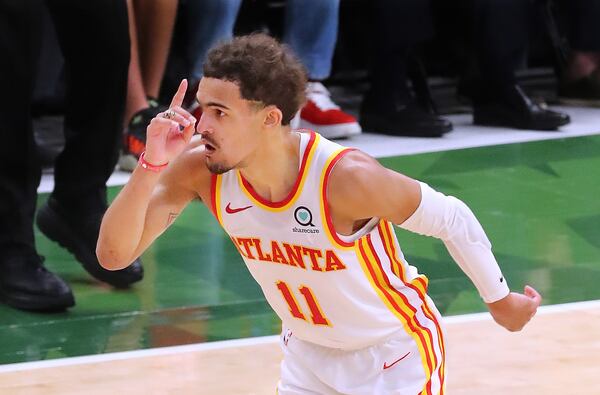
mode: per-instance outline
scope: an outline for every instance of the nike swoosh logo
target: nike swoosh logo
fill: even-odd
[[[394,365],[407,357],[410,353],[411,352],[407,352],[406,354],[394,362],[389,365],[388,366],[386,362],[384,362],[383,368],[384,370],[389,368],[393,366]]]
[[[254,206],[249,206],[237,208],[231,208],[230,203],[228,203],[225,209],[225,211],[229,214],[235,214],[253,207]]]

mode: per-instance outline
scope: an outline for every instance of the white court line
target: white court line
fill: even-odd
[[[383,157],[400,156],[489,146],[521,143],[595,135],[600,133],[600,109],[569,107],[554,107],[557,109],[570,115],[573,122],[555,131],[541,131],[521,130],[499,127],[488,127],[473,125],[469,114],[460,114],[447,116],[454,126],[454,130],[440,138],[424,138],[387,136],[375,134],[363,134],[341,143],[358,148],[377,158]]]
[[[542,306],[537,309],[537,315],[545,315],[559,313],[569,311],[585,310],[587,309],[600,308],[600,300],[593,300],[589,301],[576,302]],[[491,315],[487,312],[483,312],[479,313],[475,313],[460,315],[442,317],[445,324],[455,324],[480,321],[491,320]]]
[[[573,107],[551,107],[567,113],[571,116],[572,123],[563,127],[558,131],[547,132],[520,130],[497,127],[485,127],[473,125],[469,114],[464,114],[445,116],[454,124],[454,130],[441,138],[427,138],[403,137],[364,133],[347,140],[339,141],[341,145],[357,148],[377,158],[418,154],[497,145],[521,143],[536,141],[568,138],[600,134],[600,109]],[[123,185],[128,181],[130,173],[119,171],[115,171],[107,182],[107,186],[118,186]],[[39,194],[53,191],[54,182],[52,174],[44,174],[38,189]]]
[[[147,349],[77,357],[1,365],[0,374],[46,368],[80,365],[139,358],[180,354],[194,352],[235,348],[278,343],[279,335],[268,336],[229,340],[187,345]],[[537,310],[539,315],[553,314],[570,311],[591,309],[600,307],[600,300],[588,301],[542,306]],[[472,322],[491,320],[489,313],[474,313],[444,317],[444,324],[449,325]]]

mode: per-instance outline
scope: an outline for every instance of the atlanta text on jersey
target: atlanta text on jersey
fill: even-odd
[[[275,241],[268,242],[263,244],[261,238],[245,237],[231,237],[234,244],[242,256],[246,258],[250,259],[276,263],[307,269],[305,258],[308,258],[309,268],[315,271],[325,272],[346,269],[346,267],[333,250],[324,250],[316,249],[304,246]],[[263,248],[270,248],[268,250]]]

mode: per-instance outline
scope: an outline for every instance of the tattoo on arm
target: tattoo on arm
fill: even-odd
[[[166,227],[169,227],[175,220],[178,217],[179,213],[175,213],[171,212],[169,214],[167,222]]]

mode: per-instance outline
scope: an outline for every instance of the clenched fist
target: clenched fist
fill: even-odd
[[[527,286],[524,289],[524,294],[521,294],[512,292],[504,298],[496,302],[488,304],[488,308],[492,316],[497,323],[512,332],[521,330],[530,320],[536,313],[542,299],[540,294],[533,287]]]

